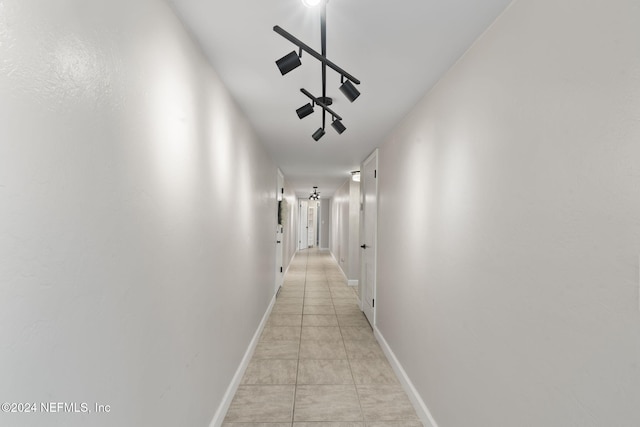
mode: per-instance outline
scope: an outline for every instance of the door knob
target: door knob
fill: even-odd
[[[364,244],[360,246],[362,249],[366,249],[367,248],[366,244]]]

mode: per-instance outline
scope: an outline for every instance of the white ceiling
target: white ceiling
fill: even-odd
[[[359,169],[360,162],[384,141],[390,132],[508,5],[512,0],[329,0],[327,7],[327,58],[363,82],[358,87],[362,95],[352,104],[339,92],[340,76],[329,68],[327,74],[327,95],[334,99],[332,109],[342,117],[347,130],[340,136],[331,128],[329,115],[325,137],[316,142],[310,136],[321,124],[321,109],[300,121],[294,111],[309,101],[299,90],[304,87],[316,96],[321,96],[321,66],[319,61],[303,53],[301,66],[282,77],[274,61],[298,48],[272,30],[276,24],[320,52],[320,8],[309,9],[299,0],[170,0],[176,11],[201,46],[215,69],[253,125],[257,133],[286,177],[299,195],[309,194],[315,184],[324,197],[329,197],[349,176],[350,171]]]

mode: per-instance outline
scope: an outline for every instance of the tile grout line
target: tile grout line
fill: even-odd
[[[344,336],[342,332],[342,328],[340,325],[339,319],[338,321],[339,329],[342,340],[342,342],[345,352],[347,363],[349,367],[349,372],[350,372],[357,398],[363,425],[366,425],[364,414],[361,401],[360,396],[353,371],[352,364],[351,366],[351,361],[347,352]],[[333,301],[333,295],[332,298],[332,304],[334,307],[335,312],[335,305]],[[336,318],[338,318],[337,311],[336,313]]]
[[[307,255],[307,259],[305,263],[305,279],[303,287],[303,293],[302,308],[300,326],[300,334],[299,339],[297,359],[296,372],[296,378],[294,386],[294,395],[293,400],[292,411],[291,426],[293,427],[295,420],[295,409],[297,397],[298,385],[299,370],[300,364],[300,355],[302,344],[302,331],[304,316],[304,301],[306,297],[306,291],[308,267],[308,252]]]

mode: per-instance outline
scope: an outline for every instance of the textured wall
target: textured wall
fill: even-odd
[[[276,169],[215,74],[168,7],[162,1],[35,0],[0,0],[0,335],[0,402],[33,402],[100,403],[112,406],[109,414],[0,414],[0,426],[208,426],[271,298],[273,289]]]
[[[587,1],[517,0],[397,128],[380,150],[378,326],[441,427],[550,426],[634,427],[640,424],[640,313],[638,307],[638,268],[640,245],[640,8],[636,0]]]

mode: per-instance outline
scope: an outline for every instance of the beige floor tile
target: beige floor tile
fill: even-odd
[[[376,341],[373,332],[371,328],[367,326],[368,327],[341,327],[342,334],[345,340],[358,341]]]
[[[336,313],[333,305],[312,305],[310,306],[305,306],[304,309],[303,314],[334,314]]]
[[[328,288],[329,282],[324,278],[319,278],[321,279],[311,280],[307,280],[305,281],[306,289],[320,288],[328,290]]]
[[[241,383],[246,385],[251,384],[257,385],[278,384],[295,384],[298,362],[297,360],[265,359],[255,359],[254,357],[251,361],[244,375]]]
[[[366,421],[395,421],[418,420],[416,413],[406,394],[400,385],[358,385],[357,388],[364,417]]]
[[[421,427],[420,423],[411,404],[386,359],[357,303],[357,288],[348,286],[342,273],[331,256],[326,253],[312,249],[298,253],[290,265],[272,312],[222,426],[225,427]]]
[[[339,298],[335,297],[332,298],[334,306],[342,306],[351,307],[356,306],[357,308],[357,301],[355,297],[355,295],[354,295],[350,297]]]
[[[360,422],[308,422],[310,423],[304,422],[294,422],[292,427],[364,427],[364,423]]]
[[[337,314],[348,315],[354,315],[362,313],[361,309],[360,308],[357,304],[358,303],[352,303],[354,304],[342,305],[336,305],[335,307],[335,311]]]
[[[302,322],[302,314],[288,314],[272,313],[267,321],[267,325],[272,326],[301,326]]]
[[[226,422],[222,424],[222,427],[291,427],[291,423],[235,423],[228,423]]]
[[[305,298],[304,301],[304,305],[306,306],[321,305],[330,305],[333,303],[331,297],[326,297],[328,298]]]
[[[342,339],[339,327],[323,327],[303,327],[301,337],[302,340],[325,341],[338,341]]]
[[[281,300],[283,298],[303,298],[304,296],[304,288],[305,287],[302,286],[295,288],[289,288],[291,287],[281,289],[278,295],[277,300]]]
[[[322,315],[304,314],[302,326],[338,326],[338,319],[335,314],[327,315]]]
[[[342,298],[349,299],[350,301],[354,299],[356,295],[355,294],[355,293],[352,289],[348,288],[343,288],[339,287],[341,288],[331,288],[331,295],[334,299],[338,298]]]
[[[294,421],[362,421],[363,417],[355,388],[353,385],[298,385],[296,391],[295,402]]]
[[[331,293],[327,290],[317,289],[319,290],[309,290],[307,289],[304,294],[305,298],[324,298],[326,299],[331,298]]]
[[[351,369],[353,374],[354,380],[356,384],[399,384],[395,373],[386,359],[377,358],[375,359],[356,359],[350,360]]]
[[[299,353],[300,342],[296,340],[297,341],[262,341],[258,343],[254,352],[253,359],[298,359]]]
[[[299,360],[297,384],[331,384],[335,385],[342,384],[354,384],[348,360]]]
[[[292,341],[299,340],[300,338],[301,327],[295,326],[266,326],[263,331],[261,339],[263,341]]]
[[[272,314],[302,314],[303,310],[303,305],[299,304],[286,304],[276,303],[273,308]]]
[[[296,298],[279,296],[276,300],[277,305],[278,304],[283,304],[298,305],[296,304],[302,305],[304,300],[303,296],[301,296]]]
[[[330,287],[345,287],[348,285],[347,284],[346,280],[342,280],[338,278],[334,278],[328,277],[328,282]]]
[[[349,359],[368,359],[377,358],[384,359],[385,357],[384,353],[379,345],[376,341],[367,340],[363,341],[362,340],[358,341],[349,340],[345,339],[344,343],[346,350]]]
[[[347,354],[342,340],[326,341],[305,340],[300,342],[300,350],[299,354],[300,360],[307,359],[347,359]]]
[[[232,401],[224,422],[291,422],[293,413],[293,405],[295,385],[240,385]]]
[[[369,323],[363,313],[359,312],[360,313],[338,314],[337,316],[338,322],[341,327],[370,327]]]
[[[367,422],[365,427],[424,427],[421,421],[415,420],[413,421],[394,421],[372,422]]]

